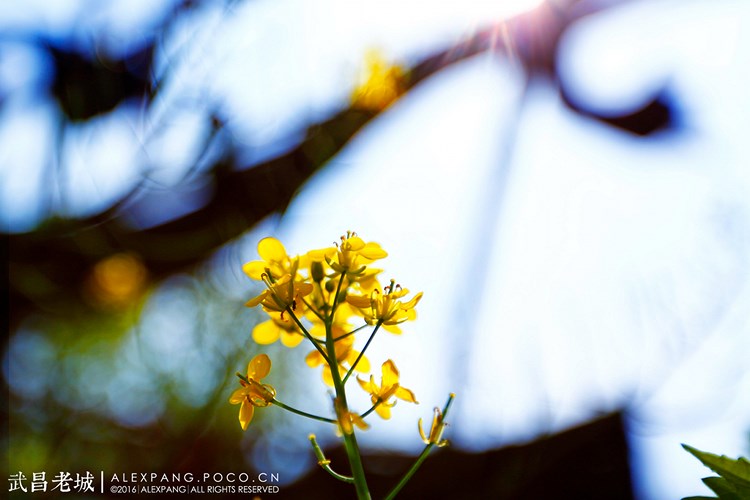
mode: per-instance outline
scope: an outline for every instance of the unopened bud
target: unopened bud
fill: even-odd
[[[313,261],[311,265],[311,276],[315,282],[320,282],[325,278],[324,269],[322,263],[318,261]]]

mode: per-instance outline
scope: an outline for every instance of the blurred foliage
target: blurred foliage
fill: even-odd
[[[201,184],[211,186],[210,200],[188,213],[156,226],[143,229],[131,227],[127,215],[140,206],[144,189],[141,185],[98,215],[67,220],[54,216],[32,232],[7,235],[10,252],[9,301],[14,305],[10,310],[10,330],[14,330],[25,315],[43,311],[51,312],[87,305],[81,300],[91,273],[99,261],[124,251],[139,258],[152,281],[195,268],[216,249],[242,234],[269,214],[282,212],[309,177],[335,156],[364,125],[380,113],[397,97],[448,66],[482,52],[495,52],[502,57],[508,53],[524,67],[529,79],[541,77],[556,81],[555,55],[561,35],[574,21],[605,7],[578,1],[567,1],[543,6],[502,23],[502,37],[498,38],[496,26],[478,32],[469,39],[428,56],[410,68],[391,67],[371,53],[350,107],[323,121],[309,125],[300,143],[290,151],[252,166],[238,163],[243,147],[224,133],[225,123],[220,109],[211,110],[211,133],[204,145],[204,154],[217,150],[221,151],[202,172]],[[159,91],[160,81],[146,85],[146,76],[150,74],[156,38],[136,51],[117,60],[90,57],[40,41],[50,52],[56,68],[52,91],[69,121],[83,120],[114,108],[118,103],[137,97],[148,107]],[[602,117],[568,100],[565,90],[560,88],[561,98],[577,112],[638,134],[644,135],[671,125],[671,113],[666,96],[661,94],[639,111],[624,117]],[[194,6],[188,2],[176,6],[173,16]],[[160,29],[166,31],[173,17],[166,17]]]
[[[249,339],[249,328],[256,313],[242,307],[241,288],[228,293],[230,285],[200,271],[196,276],[176,275],[153,289],[126,310],[97,315],[75,313],[54,318],[35,316],[28,319],[11,339],[6,364],[10,389],[9,452],[14,469],[29,471],[79,471],[88,470],[127,471],[244,471],[254,445],[261,444],[254,453],[275,454],[264,434],[272,435],[289,423],[285,414],[271,420],[259,415],[255,432],[243,435],[236,423],[236,415],[226,403],[234,380],[233,373],[242,368],[257,348]],[[294,378],[284,358],[275,367],[275,377]],[[280,459],[272,457],[253,461],[257,464]]]
[[[55,79],[52,89],[53,94],[69,121],[87,120],[97,115],[111,111],[122,101],[133,98],[140,99],[149,96],[151,89],[150,77],[152,69],[154,45],[150,44],[144,48],[121,59],[111,59],[105,55],[94,58],[86,58],[81,54],[64,47],[47,46],[54,62]]]

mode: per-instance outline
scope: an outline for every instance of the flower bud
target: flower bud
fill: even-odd
[[[316,282],[321,282],[325,276],[323,267],[322,262],[317,261],[313,261],[310,268],[312,279]]]

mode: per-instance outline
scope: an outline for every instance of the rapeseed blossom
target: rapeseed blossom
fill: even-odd
[[[269,385],[260,383],[262,379],[269,374],[271,367],[271,360],[266,354],[259,354],[252,359],[248,364],[246,377],[240,377],[241,387],[233,392],[229,400],[230,404],[241,404],[239,414],[239,421],[243,430],[246,430],[253,417],[255,407],[264,407],[269,405],[274,400],[276,393],[275,389]]]
[[[369,296],[355,295],[347,295],[346,300],[350,305],[354,306],[369,325],[382,324],[389,332],[400,334],[401,330],[397,325],[406,321],[416,319],[415,307],[421,299],[422,292],[418,293],[408,301],[404,302],[398,300],[410,293],[408,289],[403,289],[392,280],[390,285],[385,287],[383,294],[376,288]]]
[[[284,312],[289,308],[296,311],[300,304],[298,300],[312,292],[313,288],[311,284],[302,282],[293,281],[291,275],[285,275],[274,283],[268,282],[266,290],[246,303],[246,307],[254,307],[260,304],[266,312]]]
[[[445,447],[448,443],[447,439],[442,439],[442,435],[445,429],[446,425],[444,421],[444,414],[439,408],[435,407],[432,424],[430,430],[429,435],[426,435],[422,426],[423,423],[421,417],[418,422],[418,428],[420,436],[423,442],[428,445],[434,445],[440,447]]]
[[[395,401],[391,402],[391,398],[394,397],[412,403],[417,403],[414,393],[410,390],[400,385],[399,380],[399,372],[393,361],[389,359],[381,366],[382,372],[381,381],[380,385],[376,384],[372,374],[369,381],[364,381],[358,378],[358,382],[363,389],[371,395],[371,400],[375,407],[375,411],[384,419],[389,419],[391,415],[391,407],[395,406]]]

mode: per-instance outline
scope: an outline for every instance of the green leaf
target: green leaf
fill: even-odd
[[[703,480],[705,484],[715,492],[721,500],[746,500],[750,499],[750,462],[744,458],[733,459],[723,455],[719,456],[711,453],[701,451],[690,446],[683,444],[683,448],[700,460],[706,466],[722,477],[710,477]]]
[[[720,500],[743,500],[743,497],[739,495],[736,489],[724,477],[713,477],[703,478],[703,482],[714,492],[715,492]]]

